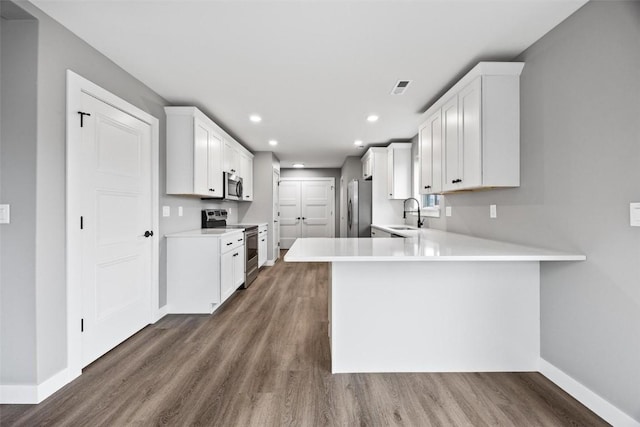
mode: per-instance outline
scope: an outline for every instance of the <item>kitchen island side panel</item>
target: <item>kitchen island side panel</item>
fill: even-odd
[[[539,282],[539,261],[521,262],[334,262],[331,267],[330,300],[330,335],[333,373],[382,372],[434,372],[537,371],[540,353]]]

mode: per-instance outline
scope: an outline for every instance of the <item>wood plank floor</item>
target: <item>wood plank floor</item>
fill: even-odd
[[[327,324],[328,265],[321,263],[278,263],[274,267],[263,269],[259,277],[249,289],[237,292],[214,316],[170,315],[143,330],[86,368],[83,375],[39,405],[4,405],[0,407],[0,426],[42,426],[46,425],[91,426],[161,425],[238,426],[538,426],[600,426],[606,423],[538,373],[399,374],[331,374]]]

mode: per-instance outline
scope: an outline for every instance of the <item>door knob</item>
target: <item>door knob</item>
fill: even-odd
[[[300,220],[302,218],[300,217],[296,217],[297,220]]]
[[[144,236],[145,237],[147,238],[153,236],[153,231],[145,231]]]

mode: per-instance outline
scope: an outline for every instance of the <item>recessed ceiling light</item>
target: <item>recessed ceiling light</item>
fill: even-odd
[[[292,165],[294,166],[292,167],[297,168],[304,168],[304,164],[302,163],[296,163]]]
[[[262,121],[262,119],[259,115],[255,114],[253,114],[249,116],[250,121],[255,122],[253,123],[258,123]]]
[[[274,146],[278,145],[278,141],[276,140],[272,140],[274,139],[268,141],[269,145]]]
[[[378,121],[379,117],[378,115],[372,114],[368,116],[367,119],[368,122],[373,122],[371,123]]]
[[[362,146],[363,145],[363,141],[361,140],[355,140],[354,143],[354,145],[358,146]]]

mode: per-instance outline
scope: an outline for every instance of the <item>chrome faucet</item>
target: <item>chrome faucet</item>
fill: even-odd
[[[411,197],[406,199],[403,202],[403,211],[404,209],[403,215],[403,219],[406,219],[406,213],[409,212],[411,213],[413,211],[407,211],[406,208],[406,202],[412,200],[416,201],[417,207],[418,219],[417,224],[417,228],[421,228],[423,224],[423,220],[421,219],[420,204],[420,202],[415,198]]]

